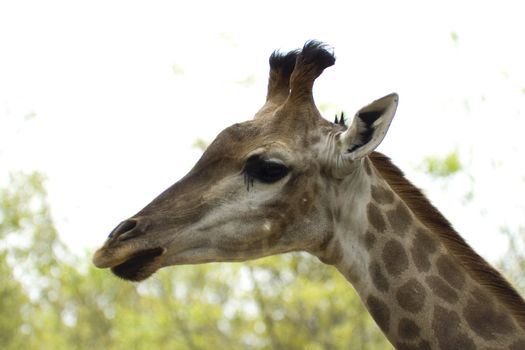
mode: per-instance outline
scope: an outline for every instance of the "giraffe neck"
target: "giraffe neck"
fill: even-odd
[[[340,272],[351,282],[374,319],[390,341],[398,349],[525,349],[525,334],[522,319],[509,309],[509,303],[501,300],[487,284],[494,281],[481,281],[459,257],[428,222],[420,217],[421,208],[415,209],[394,190],[389,182],[374,168],[369,160],[365,160],[363,170],[357,180],[364,190],[356,193],[355,188],[342,198],[349,199],[342,206],[342,212],[335,228],[334,237],[329,250],[339,256],[334,263]],[[507,284],[510,294],[515,291]],[[482,259],[472,251],[477,258]]]

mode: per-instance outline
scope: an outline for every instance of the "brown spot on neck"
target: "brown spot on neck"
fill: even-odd
[[[382,256],[384,263],[388,273],[392,276],[397,277],[408,268],[408,257],[402,245],[398,241],[394,240],[389,240],[385,245],[383,249]]]
[[[411,320],[406,318],[402,318],[399,322],[398,328],[398,332],[399,336],[405,339],[413,339],[419,336],[420,332],[420,328],[419,327],[415,322]]]
[[[374,247],[376,240],[374,233],[368,231],[361,237],[362,239],[362,241],[368,251],[369,251]]]
[[[450,311],[440,306],[436,305],[434,309],[432,324],[432,327],[436,335],[441,349],[452,349],[473,350],[477,349],[472,339],[466,334],[461,332],[460,319],[458,315],[455,311]]]
[[[387,334],[390,328],[390,311],[387,305],[382,301],[378,298],[372,295],[367,298],[366,303],[367,307],[370,313],[378,325],[385,334]]]
[[[404,203],[401,202],[397,204],[395,209],[387,212],[387,216],[390,224],[392,228],[395,233],[402,236],[405,235],[413,221],[410,213],[407,207]]]
[[[371,188],[371,195],[374,201],[378,203],[379,204],[391,204],[394,200],[394,196],[392,192],[388,189],[385,188],[381,186],[374,186],[374,184]]]
[[[412,278],[400,287],[396,293],[396,298],[400,306],[404,309],[412,313],[416,313],[422,310],[424,306],[426,297],[426,291],[424,287],[420,282],[413,278]]]
[[[465,282],[465,276],[463,272],[451,258],[445,255],[443,255],[438,258],[437,263],[437,268],[439,273],[441,277],[445,280],[453,287],[459,290],[464,286]]]
[[[466,306],[463,314],[468,324],[473,331],[485,340],[494,340],[497,336],[511,334],[514,330],[513,323],[507,314],[497,310],[494,304],[484,292],[478,290],[473,293]]]
[[[372,262],[369,267],[369,272],[373,283],[377,290],[383,292],[387,292],[389,288],[389,283],[382,270],[380,266],[377,262]]]
[[[451,304],[456,303],[459,299],[458,295],[444,280],[437,276],[429,276],[425,279],[427,284],[433,292],[437,296]]]
[[[437,249],[437,243],[434,238],[429,235],[426,230],[421,229],[417,229],[415,233],[415,237],[413,241],[412,247],[410,251],[415,265],[419,272],[426,272],[431,268],[430,259],[432,255]]]
[[[378,232],[383,233],[386,228],[386,224],[382,214],[378,207],[374,204],[375,203],[370,202],[367,207],[367,210],[368,220],[371,224]]]

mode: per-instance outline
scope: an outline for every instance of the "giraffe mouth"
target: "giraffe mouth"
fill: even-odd
[[[166,252],[165,248],[158,247],[140,251],[132,255],[125,261],[115,266],[111,267],[111,271],[117,276],[123,279],[133,281],[141,281],[149,277],[161,267],[161,256]]]

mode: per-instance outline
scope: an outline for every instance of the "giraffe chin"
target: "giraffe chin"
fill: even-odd
[[[144,280],[153,274],[161,267],[162,255],[166,252],[165,248],[158,247],[141,251],[136,253],[124,262],[115,266],[111,267],[111,271],[117,276],[126,280],[138,282]]]

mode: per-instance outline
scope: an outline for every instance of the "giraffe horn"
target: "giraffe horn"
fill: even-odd
[[[283,104],[289,95],[290,87],[290,78],[295,66],[296,60],[301,50],[294,50],[287,53],[282,53],[276,49],[270,56],[269,61],[270,69],[268,83],[266,102],[255,116],[255,118],[272,110]]]
[[[334,53],[330,51],[327,45],[318,41],[311,40],[305,43],[304,47],[297,57],[294,69],[290,78],[290,85],[291,89],[289,99],[295,103],[306,100],[309,101],[313,101],[312,89],[315,80],[324,70],[326,68],[334,65],[336,59]]]
[[[300,50],[294,50],[284,54],[276,50],[271,55],[269,59],[270,69],[270,73],[268,85],[267,102],[276,99],[281,99],[283,101],[288,97],[290,78],[295,66],[296,60]]]
[[[270,71],[266,101],[262,108],[256,113],[255,118],[265,115],[274,111],[279,107],[288,103],[295,104],[300,104],[304,102],[313,102],[312,88],[315,80],[327,67],[332,66],[335,62],[335,57],[333,52],[329,49],[327,45],[318,41],[313,40],[305,43],[302,50],[294,50],[284,54],[278,51],[274,51],[271,55],[269,60],[270,66]]]

